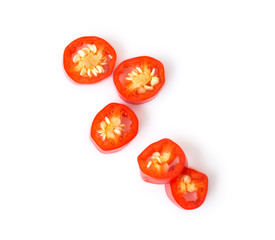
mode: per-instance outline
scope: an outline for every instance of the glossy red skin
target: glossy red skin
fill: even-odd
[[[91,140],[99,151],[103,153],[113,153],[118,151],[125,147],[128,143],[134,139],[138,132],[138,128],[139,122],[137,117],[133,111],[130,108],[123,104],[115,103],[110,103],[97,113],[92,123],[90,134],[90,138]],[[129,118],[131,121],[130,130],[123,134],[123,137],[119,138],[119,142],[116,144],[110,143],[105,141],[105,142],[98,136],[97,131],[98,129],[99,131],[99,125],[100,123],[104,118],[106,116],[110,113],[113,112],[114,108],[118,109],[122,112],[123,116]]]
[[[110,150],[104,150],[100,148],[90,135],[90,139],[91,141],[99,152],[105,154],[110,154],[118,152],[123,149],[123,148],[127,146],[127,144],[126,144],[123,146],[119,148],[117,148]]]
[[[113,76],[113,80],[119,95],[124,101],[134,104],[139,104],[147,102],[153,99],[158,94],[160,90],[163,86],[165,82],[165,77],[164,68],[163,64],[159,61],[151,57],[145,56],[139,56],[141,57],[137,57],[129,59],[128,59],[120,63],[118,67],[115,70]],[[119,77],[120,74],[126,72],[125,68],[138,66],[143,64],[144,62],[150,66],[155,67],[158,69],[158,76],[160,80],[159,84],[155,86],[154,90],[143,94],[140,94],[132,96],[131,95],[127,96],[125,92],[123,84],[120,82]]]
[[[64,69],[68,76],[74,83],[81,84],[92,84],[100,81],[106,78],[112,74],[115,65],[116,59],[116,53],[114,49],[108,42],[101,38],[94,36],[86,36],[74,40],[65,48],[63,56],[63,63]],[[74,71],[74,67],[75,65],[72,60],[74,55],[83,45],[88,44],[93,44],[93,42],[96,46],[100,46],[104,48],[107,54],[111,54],[113,58],[109,60],[108,65],[108,71],[102,74],[100,74],[96,77],[80,76],[79,73]]]
[[[193,169],[189,168],[185,168],[181,174],[176,178],[174,179],[169,183],[165,185],[166,194],[173,203],[180,208],[187,209],[185,210],[190,210],[195,209],[201,206],[205,200],[207,194],[208,188],[208,177],[204,174]],[[178,185],[178,181],[176,180],[180,179],[183,174],[187,174],[192,177],[191,178],[193,181],[194,179],[199,182],[200,187],[197,192],[197,197],[196,201],[188,201],[184,198],[182,194],[180,194],[177,190]]]
[[[171,140],[167,138],[166,138],[164,139],[163,139],[153,143],[146,148],[137,158],[140,170],[141,178],[146,182],[147,182],[155,184],[166,184],[170,182],[170,181],[178,176],[187,165],[187,159],[184,152],[183,151],[176,143]],[[160,174],[160,175],[153,172],[146,168],[147,163],[146,162],[151,155],[155,152],[157,151],[161,151],[162,147],[166,145],[166,147],[168,143],[170,145],[168,146],[173,146],[172,156],[174,158],[178,157],[179,161],[176,165],[174,169],[167,174]]]

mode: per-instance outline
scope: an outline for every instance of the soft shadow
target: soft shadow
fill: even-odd
[[[139,129],[143,129],[143,127],[148,121],[148,117],[145,106],[142,104],[125,104],[127,105],[134,111],[137,116],[137,117],[139,121]]]

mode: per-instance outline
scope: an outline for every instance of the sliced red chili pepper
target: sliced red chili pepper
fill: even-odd
[[[138,163],[140,168],[141,176],[144,181],[157,184],[161,184],[168,183],[180,174],[187,163],[186,156],[182,150],[176,143],[169,139],[163,139],[150,145],[138,156]]]
[[[74,82],[82,84],[90,84],[98,82],[109,76],[113,71],[116,59],[116,53],[112,46],[107,42],[103,39],[98,37],[92,36],[87,37],[82,37],[77,39],[73,41],[66,47],[64,51],[63,60],[64,68],[67,74]]]
[[[150,100],[155,97],[165,83],[165,77],[163,64],[159,61],[151,57],[146,56],[142,56],[126,60],[119,64],[119,66],[115,69],[113,77],[115,85],[121,98],[128,102],[136,104],[142,103]]]
[[[95,117],[92,124],[91,131],[90,135],[92,140],[96,146],[101,152],[108,153],[120,150],[122,148],[127,144],[137,135],[138,131],[138,119],[134,112],[130,108],[125,105],[116,103],[110,103],[101,110]]]
[[[206,197],[208,188],[208,177],[204,174],[195,170],[189,168],[185,168],[181,174],[177,178],[173,179],[170,183],[165,185],[166,192],[168,196],[176,205],[180,207],[188,210],[197,208],[202,205]]]

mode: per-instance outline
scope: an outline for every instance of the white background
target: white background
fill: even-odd
[[[249,238],[274,239],[275,190],[274,186],[275,160],[274,146],[275,140],[274,88],[275,76],[275,2],[271,0],[189,1],[99,1],[2,1],[0,5],[1,42],[0,135],[0,240],[36,239],[66,240],[77,239],[233,239]],[[140,129],[136,138],[120,152],[108,155],[99,153],[89,140],[90,125],[96,113],[110,102],[123,102],[117,94],[111,77],[93,85],[74,85],[64,74],[62,64],[63,50],[73,39],[90,35],[98,36],[107,40],[116,50],[118,57],[116,65],[127,58],[143,55],[149,55],[163,62],[166,72],[166,83],[160,93],[153,101],[137,106],[129,105],[136,113],[140,121]],[[189,161],[189,166],[207,174],[209,178],[209,191],[205,203],[198,209],[191,211],[180,210],[166,196],[163,186],[145,183],[140,178],[136,157],[147,145],[164,137],[172,138],[184,149]]]

